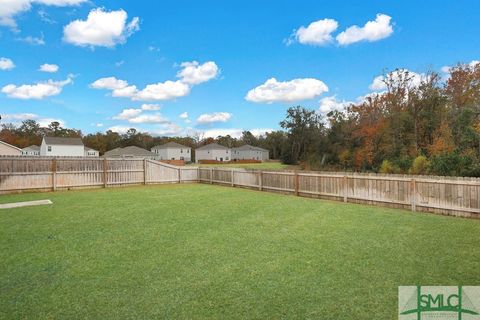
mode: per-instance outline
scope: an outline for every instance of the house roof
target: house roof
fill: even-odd
[[[243,151],[247,150],[264,151],[268,151],[268,150],[258,147],[253,146],[246,144],[239,147],[235,148],[232,149],[235,150]]]
[[[175,148],[180,148],[184,149],[191,148],[186,146],[185,146],[175,142],[170,142],[152,147],[152,149],[158,149]]]
[[[156,154],[145,149],[135,146],[126,146],[128,147],[120,148],[121,147],[117,148],[105,152],[104,156],[106,157],[119,156],[139,156],[137,157],[146,156],[156,156]]]
[[[15,149],[21,151],[21,149],[17,147],[7,143],[0,140],[0,143],[7,146]]]
[[[46,137],[48,136],[44,137],[45,143],[49,145],[66,145],[79,146],[83,146],[83,142],[82,142],[81,138],[61,137]]]
[[[230,149],[226,147],[218,144],[216,143],[212,143],[198,148],[195,150],[225,150]]]
[[[27,150],[40,151],[40,147],[36,145],[31,145],[22,149],[23,150]]]
[[[86,151],[97,151],[97,152],[99,151],[85,146],[84,149]]]

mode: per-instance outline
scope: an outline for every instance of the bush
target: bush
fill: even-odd
[[[421,155],[415,158],[409,171],[410,175],[411,174],[423,175],[428,173],[430,166],[430,162],[425,156]]]
[[[391,174],[399,173],[401,171],[399,167],[388,160],[383,160],[379,170],[380,173]]]
[[[480,177],[480,165],[479,160],[475,156],[469,155],[463,155],[456,152],[451,153],[446,153],[436,156],[431,159],[430,173],[438,175],[447,176],[463,176]]]

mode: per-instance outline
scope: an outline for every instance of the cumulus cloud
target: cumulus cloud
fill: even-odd
[[[305,100],[314,98],[326,92],[329,90],[326,84],[320,80],[312,78],[302,78],[289,81],[280,82],[273,78],[272,78],[267,80],[264,84],[250,90],[247,94],[245,98],[248,101],[259,103],[290,102]]]
[[[123,134],[127,133],[127,131],[133,128],[129,126],[125,126],[115,125],[116,126],[112,126],[108,128],[107,127],[107,131],[118,132],[116,133]],[[134,128],[132,129],[136,129],[138,132],[138,129]]]
[[[50,73],[54,73],[58,71],[59,70],[59,66],[55,64],[50,64],[44,63],[46,64],[42,64],[39,68],[39,71]]]
[[[25,37],[16,38],[17,41],[19,41],[27,43],[31,45],[45,45],[44,37],[43,32],[40,37],[27,36]]]
[[[286,42],[287,45],[289,45],[295,41],[297,41],[302,44],[306,44],[320,46],[327,44],[333,41],[332,33],[337,30],[338,26],[338,22],[333,19],[323,19],[311,23],[306,27],[302,26],[297,30],[295,30],[291,36]]]
[[[16,67],[15,66],[15,65],[11,59],[3,57],[1,57],[0,60],[0,70],[10,70]]]
[[[73,21],[64,27],[64,41],[79,46],[92,46],[113,47],[118,44],[123,44],[130,35],[139,30],[139,18],[135,17],[127,24],[127,14],[124,10],[112,11],[108,12],[101,8],[97,8],[90,11],[86,20],[77,20]]]
[[[224,136],[229,135],[234,138],[239,138],[242,136],[242,132],[246,130],[245,129],[233,128],[220,128],[218,129],[212,129],[204,131],[196,132],[196,134],[198,134],[204,137],[205,138],[215,138],[219,136]],[[265,128],[266,129],[258,128],[253,128],[255,129],[251,129],[247,130],[250,131],[253,135],[258,137],[259,136],[265,135],[266,131],[267,132],[275,131],[273,129],[269,129]]]
[[[425,74],[419,74],[409,70],[405,69],[399,69],[389,73],[386,75],[380,75],[374,78],[374,79],[370,85],[369,88],[374,91],[383,91],[387,89],[387,85],[385,81],[390,78],[395,81],[399,81],[408,74],[408,78],[410,78],[410,85],[414,87],[418,87],[426,76]]]
[[[147,115],[143,114],[129,119],[127,120],[131,123],[135,123],[137,124],[144,123],[169,123],[168,119],[164,118],[160,113],[155,113],[157,114]]]
[[[39,4],[50,6],[55,6],[60,7],[81,5],[80,4],[88,1],[86,0],[2,0],[0,7],[0,25],[11,27],[12,29],[16,29],[17,25],[15,19],[14,19],[17,14],[28,11],[34,3]]]
[[[188,112],[184,112],[182,113],[178,116],[182,119],[188,119],[189,115]]]
[[[197,119],[197,123],[202,124],[209,124],[219,122],[226,122],[231,119],[232,115],[230,113],[226,112],[214,112],[216,113],[204,114],[200,115]]]
[[[122,110],[122,112],[116,116],[113,117],[113,119],[120,120],[128,120],[137,116],[141,114],[142,110],[141,109],[129,108],[131,109],[126,109]]]
[[[342,111],[346,109],[349,105],[353,104],[353,102],[348,102],[344,100],[342,101],[337,100],[336,96],[329,96],[331,97],[326,97],[320,100],[319,111],[319,112],[324,114],[328,113],[332,111]]]
[[[476,65],[480,64],[480,61],[478,60],[473,60],[467,64],[468,67],[474,69]],[[453,67],[451,66],[445,66],[441,68],[441,71],[444,73],[450,73]]]
[[[188,84],[193,85],[199,84],[210,80],[216,78],[219,73],[219,69],[215,62],[211,61],[206,62],[203,64],[199,64],[196,60],[191,62],[183,62],[181,65],[182,69],[177,73],[177,77],[181,79],[181,81]]]
[[[156,111],[161,109],[160,105],[156,104],[142,104],[141,106],[141,110],[148,111]]]
[[[393,32],[393,27],[391,23],[391,17],[387,15],[383,14],[377,14],[375,21],[369,21],[362,27],[357,26],[355,25],[348,28],[344,31],[337,35],[336,40],[341,45],[347,45],[358,42],[362,41],[366,41],[371,42],[380,40],[389,37]]]
[[[20,113],[16,114],[3,114],[2,117],[5,120],[16,124],[21,122],[25,120],[35,120],[38,124],[39,122],[40,126],[44,127],[48,126],[51,122],[59,122],[61,126],[65,126],[65,122],[61,119],[42,117],[36,114],[30,113]]]
[[[62,90],[65,85],[72,83],[73,76],[69,75],[67,79],[63,81],[57,81],[49,80],[45,82],[38,82],[32,85],[26,84],[18,86],[13,84],[9,84],[5,86],[1,89],[1,92],[6,94],[9,98],[24,99],[24,100],[31,99],[35,99],[40,100],[50,96],[58,95]]]

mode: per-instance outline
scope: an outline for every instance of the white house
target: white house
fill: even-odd
[[[224,161],[231,161],[231,150],[228,148],[220,145],[216,143],[212,143],[195,149],[195,158],[197,163],[201,160],[214,160],[223,162]]]
[[[36,145],[33,145],[26,147],[22,149],[22,155],[27,156],[40,156],[40,147]]]
[[[81,138],[50,137],[49,137],[44,137],[41,144],[40,149],[40,156],[66,156],[85,157],[85,150],[84,145]]]
[[[155,146],[150,150],[154,153],[158,155],[158,160],[183,160],[186,162],[191,162],[191,148],[180,144],[175,142],[169,142],[162,145]]]
[[[262,148],[249,145],[244,145],[236,148],[232,148],[232,159],[235,160],[259,160],[264,161],[269,159],[269,151],[267,150]]]
[[[0,141],[0,156],[20,156],[22,153],[21,149],[19,148],[2,141]]]
[[[87,157],[99,157],[99,151],[93,149],[88,147],[84,147],[84,156]]]
[[[159,158],[157,154],[142,148],[135,146],[128,146],[123,148],[119,147],[108,151],[103,155],[104,157],[113,158],[143,158],[155,160]]]

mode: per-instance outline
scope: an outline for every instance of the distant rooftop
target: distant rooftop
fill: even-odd
[[[224,150],[228,149],[227,147],[220,145],[216,143],[211,143],[198,148],[195,150]]]
[[[50,137],[46,136],[45,138],[44,136],[45,143],[51,145],[74,145],[83,146],[83,143],[81,139],[81,138],[60,137]]]
[[[181,148],[186,149],[191,147],[188,147],[175,142],[170,142],[160,145],[155,146],[151,149],[158,149],[175,148]]]
[[[126,156],[134,156],[138,157],[147,156],[156,156],[156,154],[145,149],[135,146],[126,146],[128,147],[121,148],[117,148],[107,151],[104,155],[105,157]]]
[[[31,145],[29,146],[24,148],[21,150],[25,150],[29,149],[35,151],[40,151],[40,147],[36,145]]]
[[[245,150],[249,150],[264,151],[268,151],[268,150],[258,147],[246,144],[239,147],[233,148],[231,149],[235,150],[241,150],[239,151]]]

